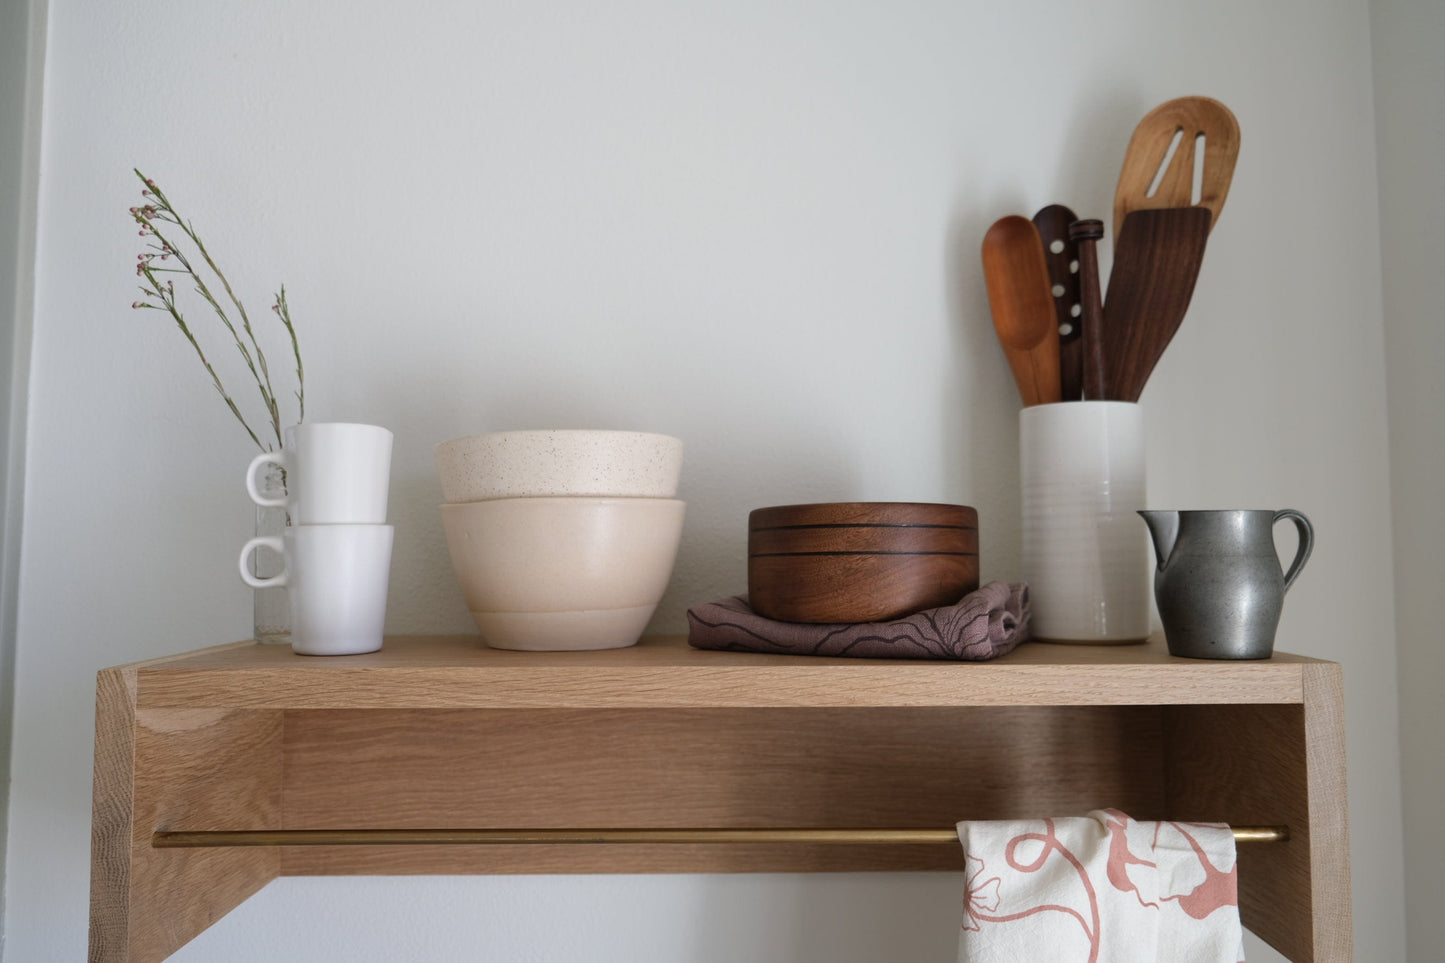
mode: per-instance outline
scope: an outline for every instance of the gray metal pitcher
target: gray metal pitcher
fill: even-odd
[[[1171,655],[1207,659],[1261,659],[1270,658],[1284,596],[1312,553],[1313,527],[1304,513],[1288,508],[1280,511],[1252,510],[1140,511],[1151,532],[1158,562],[1155,578],[1155,597]],[[1299,548],[1288,570],[1283,572],[1272,535],[1275,523],[1290,518],[1299,531]]]

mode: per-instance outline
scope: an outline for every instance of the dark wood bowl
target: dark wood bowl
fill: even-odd
[[[953,604],[979,586],[977,512],[972,507],[921,503],[826,503],[757,509],[749,515],[749,605],[758,614],[781,621],[816,623],[859,623],[894,620],[930,608]]]

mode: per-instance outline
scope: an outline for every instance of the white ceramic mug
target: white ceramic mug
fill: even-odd
[[[346,655],[377,651],[382,645],[394,529],[391,525],[340,524],[291,526],[280,536],[262,536],[249,540],[240,552],[239,565],[242,580],[255,589],[281,585],[288,589],[291,609],[291,641],[294,652],[311,655]],[[247,570],[249,554],[263,547],[282,554],[286,564],[280,575],[258,579]]]
[[[386,520],[393,433],[375,425],[339,423],[306,423],[286,429],[284,447],[278,452],[266,452],[254,457],[246,472],[246,487],[255,504],[265,507],[286,507],[292,525],[337,524],[384,524]],[[273,464],[286,472],[286,495],[281,498],[269,498],[260,493],[257,471]]]
[[[1023,523],[1022,568],[1030,589],[1032,636],[1041,641],[1091,643],[1142,642],[1149,634],[1150,563],[1147,542],[1135,513],[1145,505],[1144,419],[1138,404],[1112,401],[1078,401],[1024,407],[1020,417],[1020,439]]]

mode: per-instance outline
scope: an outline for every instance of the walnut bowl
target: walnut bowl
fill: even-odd
[[[780,621],[815,623],[861,623],[886,621],[957,602],[979,586],[977,511],[969,506],[923,503],[852,502],[769,507],[755,510],[749,516],[748,565],[749,604],[756,613]]]

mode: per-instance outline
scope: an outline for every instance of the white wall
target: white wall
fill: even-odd
[[[1445,947],[1445,921],[1437,905],[1439,866],[1445,858],[1445,759],[1438,737],[1445,724],[1440,688],[1445,679],[1445,653],[1436,624],[1438,588],[1445,580],[1445,502],[1441,498],[1445,464],[1445,431],[1439,418],[1445,405],[1445,314],[1438,299],[1440,251],[1445,249],[1445,184],[1441,183],[1439,159],[1445,151],[1445,62],[1438,47],[1445,34],[1445,6],[1426,0],[1371,0],[1371,16],[1381,193],[1381,218],[1398,636],[1408,947],[1411,960],[1437,958]]]
[[[1278,645],[1346,663],[1359,958],[1402,958],[1402,872],[1384,378],[1369,29],[1365,1],[1041,4],[784,2],[559,4],[430,2],[52,3],[50,18],[5,960],[77,959],[85,941],[92,691],[97,668],[247,635],[250,612],[232,561],[252,522],[238,476],[249,452],[177,334],[157,314],[132,312],[134,164],[156,177],[202,229],[259,315],[283,278],[304,340],[312,418],[375,421],[397,430],[392,516],[399,529],[389,628],[414,633],[471,631],[442,546],[430,446],[465,431],[558,425],[650,428],[686,438],[689,520],[677,573],[654,628],[680,632],[685,606],[742,589],[746,511],[772,502],[861,498],[963,501],[981,509],[985,577],[1018,576],[1017,399],[991,330],[976,251],[991,220],[1059,200],[1106,218],[1127,135],[1149,106],[1184,93],[1210,93],[1234,107],[1245,133],[1240,164],[1188,320],[1148,392],[1152,502],[1160,506],[1300,507],[1315,519],[1320,545],[1289,600]],[[177,954],[178,960],[327,959],[851,960],[952,958],[959,878],[782,876],[588,879],[296,880],[278,882]]]

